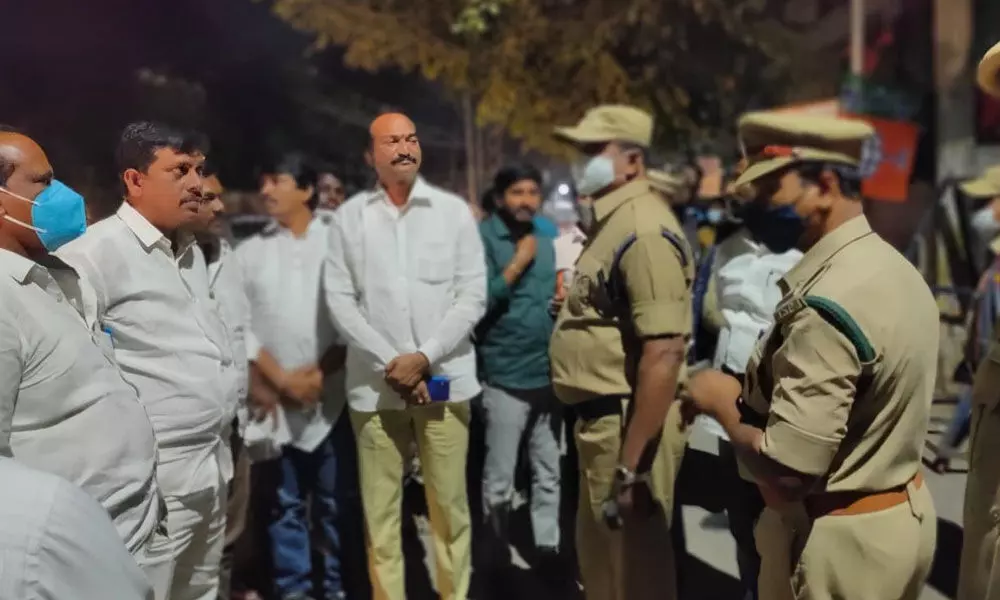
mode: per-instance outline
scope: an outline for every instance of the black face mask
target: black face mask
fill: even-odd
[[[755,238],[766,246],[772,252],[779,254],[786,252],[796,247],[805,230],[805,223],[803,219],[794,209],[793,205],[788,205],[777,207],[768,207],[755,202],[745,207],[741,216],[745,225]]]

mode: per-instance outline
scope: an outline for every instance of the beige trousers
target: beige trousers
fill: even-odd
[[[919,489],[910,483],[910,501],[885,510],[862,515],[826,516],[810,522],[802,506],[781,513],[768,507],[764,510],[756,527],[755,534],[761,565],[759,580],[759,598],[771,600],[918,600],[933,561],[937,530],[936,515],[926,482]]]
[[[455,402],[368,413],[351,411],[350,416],[357,440],[359,464],[359,474],[366,527],[366,538],[374,600],[406,600],[401,536],[402,481],[411,443],[416,441],[421,462],[433,538],[436,569],[436,585],[442,600],[465,600],[468,595],[471,572],[471,527],[466,488],[466,459],[468,446],[469,402]]]
[[[676,570],[670,527],[674,496],[674,485],[683,455],[686,438],[679,428],[680,418],[679,403],[674,402],[668,414],[660,444],[650,474],[652,496],[656,506],[653,515],[626,518],[622,530],[615,531],[606,526],[601,507],[610,494],[622,442],[622,418],[617,415],[609,415],[593,421],[576,421],[575,434],[580,467],[580,494],[577,518],[577,552],[587,600],[673,600],[677,597]]]
[[[969,464],[964,510],[964,538],[957,600],[1000,600],[1000,514],[1000,409],[979,405],[973,406]]]

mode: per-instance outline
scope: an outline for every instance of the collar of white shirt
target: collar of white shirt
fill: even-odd
[[[156,227],[149,222],[146,218],[127,202],[123,202],[116,214],[136,237],[147,252],[158,246],[172,252],[170,240]],[[188,251],[195,242],[194,236],[188,233],[179,233],[179,242],[176,257],[181,257]]]
[[[0,269],[7,273],[13,279],[18,283],[22,285],[26,284],[31,273],[39,265],[27,258],[13,252],[3,250],[1,255]]]
[[[410,192],[407,202],[404,206],[419,205],[430,206],[434,195],[434,190],[422,177],[418,175],[415,180]],[[384,187],[379,183],[365,201],[369,204],[377,200],[381,200],[390,203],[388,195]]]
[[[5,272],[21,285],[27,284],[32,273],[37,269],[51,270],[52,269],[74,271],[69,265],[54,255],[47,255],[35,261],[10,251],[2,250],[0,254],[0,270]]]

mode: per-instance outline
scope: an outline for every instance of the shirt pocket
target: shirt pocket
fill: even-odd
[[[451,247],[445,244],[432,244],[421,250],[416,259],[416,277],[422,282],[434,285],[450,282],[454,276],[455,263]]]

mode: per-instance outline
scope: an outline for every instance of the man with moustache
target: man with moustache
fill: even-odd
[[[486,258],[487,282],[487,312],[476,331],[477,348],[484,389],[482,404],[486,427],[486,454],[483,485],[484,513],[500,549],[508,548],[508,519],[512,509],[515,471],[522,439],[526,437],[532,473],[531,518],[538,558],[543,563],[549,563],[559,555],[560,453],[557,431],[561,421],[552,392],[548,359],[548,344],[553,324],[550,305],[556,292],[556,260],[553,239],[538,229],[536,214],[541,206],[541,172],[529,165],[513,165],[501,169],[495,176],[492,191],[491,216],[479,225]]]
[[[153,122],[136,122],[123,129],[116,155],[124,201],[115,214],[91,226],[84,235],[59,249],[57,255],[71,265],[94,289],[97,320],[108,334],[125,378],[135,389],[153,425],[159,448],[158,478],[167,506],[166,535],[154,537],[143,564],[160,600],[215,600],[219,583],[219,565],[223,549],[226,508],[226,486],[233,473],[227,433],[233,416],[232,399],[241,377],[225,327],[209,300],[207,267],[193,238],[186,230],[197,218],[202,201],[202,174],[207,143],[202,136]]]
[[[467,599],[470,580],[470,525],[465,473],[468,442],[469,400],[480,392],[470,334],[486,307],[486,282],[483,249],[476,223],[465,201],[424,181],[418,174],[422,154],[414,123],[403,114],[392,113],[379,116],[371,124],[370,156],[379,180],[376,188],[352,197],[339,209],[332,223],[324,280],[327,302],[334,323],[347,342],[347,392],[351,419],[358,441],[360,479],[375,600],[403,600],[405,596],[400,520],[405,455],[414,439],[419,449],[434,539],[437,588],[442,599]]]
[[[0,280],[0,454],[10,454],[22,464],[61,476],[93,496],[111,516],[127,549],[141,562],[161,518],[156,473],[156,442],[152,427],[134,389],[123,379],[106,336],[93,315],[93,292],[73,269],[50,253],[85,231],[84,198],[57,180],[44,151],[30,137],[0,126],[0,271],[7,275]],[[116,433],[110,436],[106,428],[113,422]]]
[[[229,399],[234,416],[228,440],[234,466],[234,474],[228,488],[225,545],[220,572],[219,600],[228,600],[230,596],[235,544],[245,527],[249,498],[250,472],[250,460],[243,447],[242,427],[247,421],[245,402],[250,391],[246,345],[255,345],[250,328],[250,306],[245,293],[242,271],[228,239],[225,223],[222,218],[226,208],[222,199],[223,185],[209,162],[204,168],[203,200],[197,218],[187,229],[194,237],[207,270],[209,297],[213,307],[224,324],[239,375],[238,385],[233,388],[233,396]],[[270,392],[257,384],[253,390],[257,394]]]

